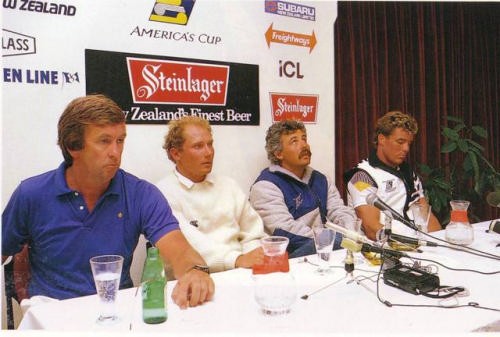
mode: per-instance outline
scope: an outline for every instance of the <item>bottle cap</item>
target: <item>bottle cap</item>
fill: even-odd
[[[148,248],[148,256],[154,257],[158,257],[159,255],[159,249],[156,247],[153,246]]]

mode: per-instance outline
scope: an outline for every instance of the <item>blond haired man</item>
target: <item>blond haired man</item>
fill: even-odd
[[[263,251],[260,247],[260,238],[265,236],[262,220],[249,203],[246,196],[234,180],[228,177],[212,174],[212,167],[215,154],[211,127],[207,121],[193,115],[169,122],[169,129],[163,146],[169,159],[175,163],[175,168],[168,173],[157,185],[168,199],[175,215],[178,219],[183,233],[194,248],[203,256],[211,272],[222,271],[239,267],[250,268],[255,264],[261,264],[263,260]]]

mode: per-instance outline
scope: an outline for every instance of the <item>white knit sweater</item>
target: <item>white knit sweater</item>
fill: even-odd
[[[224,271],[235,268],[235,262],[238,256],[260,246],[260,238],[266,236],[261,218],[251,206],[246,196],[236,182],[231,178],[209,174],[203,182],[195,183],[183,176],[174,168],[167,176],[156,184],[165,196],[179,222],[181,230],[189,242],[202,256],[212,272]]]

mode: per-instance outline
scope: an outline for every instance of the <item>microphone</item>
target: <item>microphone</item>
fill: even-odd
[[[364,235],[363,235],[351,230],[349,230],[341,226],[335,224],[329,221],[327,221],[325,225],[330,228],[340,233],[345,237],[355,242],[360,243],[374,244],[374,241],[373,241],[369,239]]]
[[[390,249],[383,248],[372,244],[366,243],[359,243],[349,238],[344,238],[341,242],[341,246],[346,249],[355,252],[372,252],[387,256],[396,258],[398,259],[402,257],[409,257],[406,253]]]
[[[388,205],[379,198],[377,196],[375,193],[370,193],[366,198],[367,205],[368,204],[376,207],[379,209],[384,212],[389,212],[392,218],[399,221],[409,227],[415,230],[417,230],[416,226],[411,222],[404,218],[403,216]]]
[[[396,241],[398,241],[404,243],[412,244],[421,246],[438,247],[437,243],[431,241],[423,240],[416,238],[409,237],[397,234],[391,233],[390,238]]]
[[[434,242],[423,240],[416,238],[409,237],[397,234],[391,233],[387,236],[384,231],[380,230],[377,234],[377,240],[382,240],[386,238],[392,239],[392,240],[407,244],[419,246],[423,246],[436,247],[438,246],[438,244]]]
[[[486,199],[487,203],[491,206],[496,207],[500,207],[500,191],[495,191],[487,194]]]
[[[405,253],[401,251],[391,250],[393,249],[388,249],[373,245],[364,243],[362,245],[361,252],[372,252],[391,257],[398,259],[402,257],[407,257],[409,256]]]
[[[487,231],[489,233],[495,233],[500,234],[500,220],[492,220]]]

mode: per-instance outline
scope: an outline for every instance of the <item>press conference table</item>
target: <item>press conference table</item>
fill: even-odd
[[[168,282],[168,321],[157,325],[149,325],[142,322],[141,309],[141,293],[135,288],[120,291],[117,298],[120,321],[112,326],[101,326],[95,323],[97,313],[98,299],[96,295],[52,302],[31,307],[23,317],[19,329],[41,329],[55,331],[83,331],[95,333],[117,331],[142,331],[161,332],[166,335],[189,334],[211,334],[232,333],[253,335],[272,334],[301,334],[305,335],[339,333],[461,333],[473,331],[496,322],[494,329],[499,329],[500,312],[468,306],[460,308],[415,307],[387,306],[378,300],[376,294],[376,276],[370,280],[362,277],[376,275],[380,267],[370,265],[367,261],[355,266],[354,275],[355,281],[346,277],[343,260],[346,254],[345,249],[333,252],[333,273],[328,276],[315,274],[316,255],[290,260],[290,271],[294,276],[297,287],[297,299],[289,313],[281,316],[266,316],[262,314],[254,298],[254,281],[250,269],[239,269],[212,274],[216,287],[216,292],[212,301],[197,307],[181,310],[172,301],[170,295],[176,281]],[[471,302],[476,302],[482,307],[500,309],[500,274],[486,275],[462,271],[452,271],[438,265],[438,274],[441,285],[466,287],[471,295],[444,301],[411,294],[385,284],[381,276],[378,285],[380,298],[393,304],[452,305],[456,303],[466,305]],[[434,260],[449,267],[479,270],[485,272],[500,271],[500,261],[472,255],[443,247],[421,247],[424,253],[411,253],[412,256]],[[475,239],[471,247],[500,256],[500,234],[485,233],[489,222],[474,224]],[[299,297],[309,293],[309,298],[305,300]],[[436,236],[443,237],[445,232],[441,231]],[[426,266],[432,263],[424,261],[421,265]],[[409,261],[403,257],[402,262]]]

